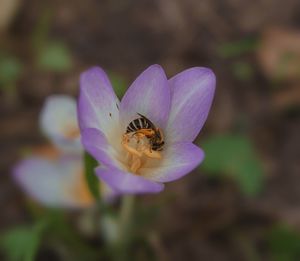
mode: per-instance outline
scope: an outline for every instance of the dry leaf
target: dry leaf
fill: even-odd
[[[0,32],[6,30],[12,21],[20,5],[21,1],[19,0],[0,0]]]
[[[261,67],[264,74],[269,78],[273,80],[291,80],[300,79],[300,31],[294,31],[286,29],[277,28],[273,28],[267,30],[263,32],[260,45],[258,49],[258,61]]]

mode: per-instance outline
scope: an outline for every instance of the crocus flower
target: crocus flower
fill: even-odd
[[[80,82],[80,93],[78,107],[79,124],[81,129],[83,147],[102,164],[96,170],[98,177],[119,193],[129,194],[148,193],[157,193],[164,189],[164,183],[179,179],[191,171],[200,164],[204,157],[203,151],[192,143],[200,131],[209,113],[215,90],[215,75],[210,69],[198,67],[188,69],[167,80],[164,70],[158,65],[153,65],[147,69],[133,82],[120,102],[117,97],[105,72],[99,67],[92,68],[81,74]]]
[[[90,193],[84,178],[84,170],[82,154],[83,150],[80,141],[80,134],[77,122],[77,112],[75,99],[64,95],[54,95],[47,98],[40,115],[40,125],[43,132],[53,144],[32,149],[34,154],[20,161],[14,169],[14,177],[18,183],[29,196],[44,205],[51,207],[76,208],[82,208],[94,205],[94,199]],[[106,187],[103,196],[108,198],[112,196],[111,190]]]
[[[15,179],[27,194],[33,199],[48,207],[63,208],[82,208],[92,206],[94,202],[94,200],[87,187],[84,180],[84,175],[81,157],[80,155],[75,156],[65,155],[61,155],[59,151],[57,151],[57,155],[53,157],[40,151],[35,151],[39,154],[34,154],[30,157],[25,159],[18,163],[14,170]]]
[[[71,152],[80,153],[82,150],[82,146],[80,140],[80,132],[78,127],[77,116],[77,110],[76,103],[75,99],[69,96],[65,95],[52,95],[46,99],[45,103],[41,111],[39,121],[41,130],[48,139],[57,147],[61,150],[67,152]]]

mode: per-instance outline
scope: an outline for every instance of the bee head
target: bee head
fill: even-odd
[[[157,151],[161,151],[163,148],[163,146],[165,142],[163,141],[158,141],[160,142],[155,142],[151,144],[151,146],[152,150]]]

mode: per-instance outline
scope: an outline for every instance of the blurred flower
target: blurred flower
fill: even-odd
[[[39,121],[41,130],[52,143],[61,150],[65,152],[71,152],[80,153],[82,150],[82,146],[80,140],[80,132],[78,127],[77,118],[77,108],[76,101],[71,97],[64,95],[55,95],[48,97],[41,112]]]
[[[16,180],[23,189],[29,196],[43,204],[50,207],[59,207],[80,208],[90,206],[95,202],[84,179],[84,170],[82,153],[83,151],[80,142],[80,134],[77,122],[76,102],[73,98],[62,95],[53,95],[47,99],[40,115],[40,125],[43,132],[50,140],[54,144],[41,147],[35,148],[32,156],[25,159],[18,163],[14,170],[14,176]],[[104,196],[109,197],[112,195],[110,188],[105,188]]]
[[[96,169],[97,176],[119,193],[131,194],[140,193],[156,193],[162,191],[164,187],[163,183],[178,179],[187,174],[200,164],[204,157],[203,151],[192,143],[201,129],[208,115],[214,94],[215,86],[215,76],[210,69],[198,67],[188,69],[168,80],[162,68],[158,65],[153,65],[143,72],[132,84],[120,102],[116,96],[109,80],[104,71],[98,67],[92,68],[81,75],[80,84],[80,93],[78,109],[79,122],[84,148],[100,162],[101,166]]]

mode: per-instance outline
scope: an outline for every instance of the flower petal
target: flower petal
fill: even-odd
[[[144,115],[152,121],[153,123],[163,129],[166,125],[169,114],[170,106],[170,91],[167,80],[166,76],[161,66],[157,65],[152,65],[147,69],[134,81],[125,94],[121,102],[120,113],[122,124],[123,131],[125,132],[126,128],[131,121],[139,117],[137,113]]]
[[[80,208],[89,206],[94,202],[83,179],[83,171],[80,159],[80,157],[64,157],[56,161],[52,161],[45,158],[37,157],[32,157],[22,161],[15,167],[14,172],[15,179],[24,190],[28,194],[34,199],[47,206],[52,207],[59,207]]]
[[[167,128],[166,129],[166,139],[170,142],[192,142],[197,136],[205,122],[211,106],[214,94],[216,81],[214,73],[208,68],[195,67],[184,71],[176,75],[169,80],[171,91],[172,100],[170,114]]]
[[[204,152],[200,148],[195,145],[191,143],[177,143],[171,145],[165,152],[161,163],[158,167],[152,168],[142,168],[140,171],[142,176],[148,178],[157,182],[168,182],[176,180],[189,173],[195,168],[203,161],[204,157]]]
[[[76,101],[71,97],[64,95],[53,95],[48,97],[42,109],[40,116],[40,125],[43,132],[53,143],[61,149],[66,150],[81,150],[80,135],[77,120]]]
[[[105,72],[101,68],[97,67],[94,67],[81,74],[80,81],[80,94],[79,98],[78,111],[79,123],[81,130],[88,128],[99,128],[108,138],[112,129],[119,128],[119,112],[118,108],[119,104],[119,101]]]
[[[105,136],[100,130],[93,128],[87,128],[89,129],[84,129],[82,132],[82,143],[86,151],[88,151],[97,161],[106,166],[108,166],[114,168],[124,168],[121,164],[117,159],[117,155],[118,155],[117,151],[109,144]]]
[[[106,183],[113,189],[122,194],[135,194],[152,193],[156,193],[161,192],[164,188],[164,184],[153,182],[155,181],[148,180],[140,176],[132,174],[131,173],[115,169],[106,168],[102,167],[98,167],[96,170],[97,175],[102,181]]]

